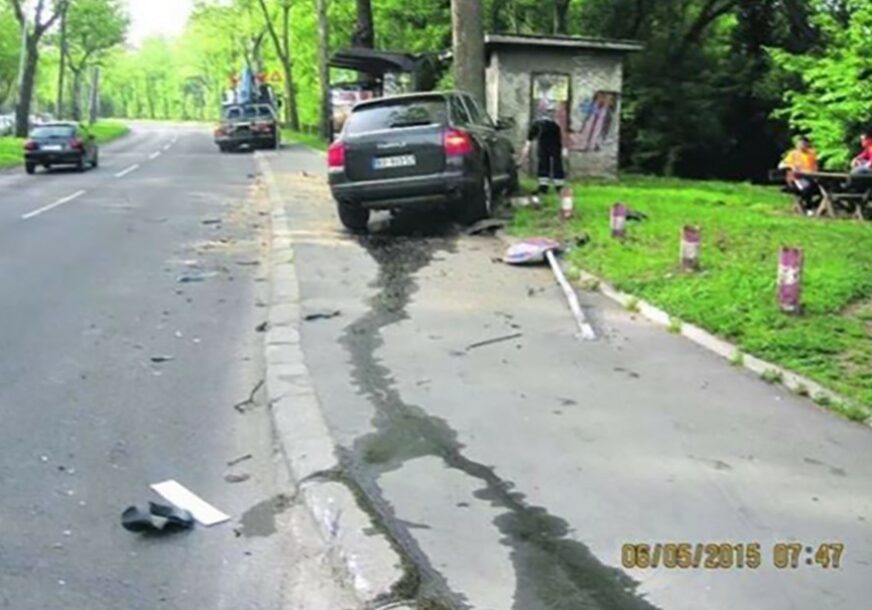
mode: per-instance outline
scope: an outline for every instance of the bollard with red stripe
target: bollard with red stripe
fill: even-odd
[[[561,189],[560,196],[561,198],[560,215],[561,220],[566,221],[572,219],[574,214],[574,196],[571,187],[567,186]]]
[[[621,238],[625,237],[626,231],[626,226],[628,211],[628,207],[621,203],[617,203],[611,207],[611,234],[613,238]]]
[[[684,226],[681,235],[681,245],[680,249],[681,265],[685,271],[696,271],[700,269],[701,231],[700,227],[690,226]]]
[[[778,278],[778,303],[782,312],[795,315],[800,314],[802,307],[801,302],[802,282],[804,258],[803,250],[799,248],[782,247],[779,255]]]

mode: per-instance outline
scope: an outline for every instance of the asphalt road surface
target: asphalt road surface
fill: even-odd
[[[290,500],[291,487],[277,458],[268,412],[258,388],[262,378],[261,337],[255,329],[266,318],[260,300],[268,289],[262,262],[266,216],[251,154],[219,155],[206,129],[169,125],[136,125],[131,135],[101,150],[101,168],[80,174],[65,169],[26,177],[22,169],[0,173],[0,502],[0,608],[19,610],[87,609],[93,610],[342,608],[345,598],[322,581],[322,562],[305,520]],[[232,522],[167,536],[144,536],[121,529],[119,516],[127,506],[158,499],[148,485],[173,478],[233,517]]]
[[[342,232],[320,180],[299,174],[323,165],[321,158],[299,149],[269,156],[287,197],[305,314],[340,311],[342,316],[304,323],[303,344],[328,424],[339,442],[346,472],[420,574],[420,587],[413,595],[450,607],[501,610],[739,609],[782,610],[854,609],[868,606],[872,547],[872,433],[760,379],[594,295],[581,296],[600,337],[596,342],[580,342],[558,287],[547,270],[510,268],[494,261],[504,250],[498,239],[461,236],[450,220],[437,215],[377,217],[368,236],[355,237]],[[690,544],[692,567],[648,569],[625,569],[621,563],[624,544]],[[839,568],[823,567],[814,561],[821,544],[844,544]],[[759,566],[751,559],[758,544]]]

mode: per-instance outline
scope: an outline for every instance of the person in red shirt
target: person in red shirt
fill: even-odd
[[[861,137],[861,143],[862,151],[852,162],[852,173],[872,173],[872,129],[864,131]]]

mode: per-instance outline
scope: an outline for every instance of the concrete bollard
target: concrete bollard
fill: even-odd
[[[681,233],[680,259],[682,268],[686,271],[697,271],[700,267],[701,231],[700,227],[690,226],[684,226]]]
[[[574,214],[574,196],[571,187],[565,186],[560,193],[561,199],[560,216],[561,220],[566,221],[572,219]]]
[[[623,238],[626,233],[626,226],[628,209],[623,203],[617,203],[611,207],[611,233],[613,238]]]
[[[782,312],[790,314],[797,315],[801,313],[801,299],[802,281],[804,257],[802,249],[786,247],[782,247],[779,255],[778,278],[778,303]]]

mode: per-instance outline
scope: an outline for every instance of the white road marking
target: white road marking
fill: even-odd
[[[116,179],[117,178],[121,178],[134,171],[140,167],[140,165],[139,164],[135,164],[115,174]]]
[[[86,190],[81,190],[71,195],[63,198],[53,203],[23,215],[20,217],[24,220],[27,220],[52,209],[72,201],[85,194]]]
[[[163,147],[163,151],[167,151],[171,148],[172,144],[170,142]]]
[[[162,154],[161,151],[157,151],[148,156],[150,160],[153,160],[157,158]]]

